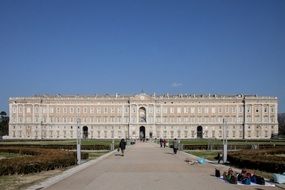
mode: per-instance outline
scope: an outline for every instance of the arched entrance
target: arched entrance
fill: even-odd
[[[198,126],[197,129],[197,138],[203,138],[203,130],[202,126]]]
[[[85,126],[83,128],[83,139],[87,139],[88,137],[88,128],[89,127]]]
[[[141,126],[139,130],[139,136],[140,140],[144,140],[145,138],[145,127],[143,126]]]

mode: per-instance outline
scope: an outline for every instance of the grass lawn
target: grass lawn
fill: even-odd
[[[217,157],[218,152],[216,151],[200,151],[197,150],[193,151],[184,151],[186,152],[199,157],[202,157],[209,160],[215,160],[216,155]]]
[[[92,160],[97,158],[109,152],[110,151],[102,151],[98,152],[88,152],[89,154],[89,160]]]

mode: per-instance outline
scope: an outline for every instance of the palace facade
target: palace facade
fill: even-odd
[[[77,134],[81,134],[81,138],[94,139],[111,139],[130,138],[134,139],[143,138],[176,138],[180,139],[213,138],[221,139],[225,136],[229,139],[267,139],[278,132],[277,112],[278,108],[278,101],[276,97],[268,97],[248,95],[235,95],[231,96],[215,95],[189,95],[185,94],[173,95],[150,95],[145,93],[141,93],[131,96],[114,95],[90,96],[64,96],[60,95],[52,96],[15,97],[9,98],[9,111],[10,115],[9,134],[9,138],[16,139],[73,139],[77,138]]]

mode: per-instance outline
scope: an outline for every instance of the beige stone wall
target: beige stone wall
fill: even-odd
[[[235,96],[206,96],[184,95],[170,96],[166,95],[162,96],[152,96],[145,94],[140,94],[133,96],[49,96],[27,97],[17,97],[9,99],[10,116],[9,135],[11,138],[22,139],[72,139],[76,138],[78,124],[81,129],[81,136],[88,138],[110,139],[113,138],[139,138],[141,132],[140,127],[144,128],[146,138],[179,138],[183,139],[196,138],[201,135],[204,138],[215,138],[222,139],[224,134],[230,139],[259,139],[270,138],[272,134],[278,133],[277,112],[278,109],[277,98],[273,97],[268,97],[246,96],[241,95]],[[203,128],[201,134],[197,129],[199,125]],[[76,124],[79,117],[80,123]]]

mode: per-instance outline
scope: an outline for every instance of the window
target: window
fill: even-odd
[[[205,109],[205,113],[208,113],[209,112],[209,108],[207,106]]]
[[[216,111],[215,107],[212,107],[212,111],[210,112],[215,113]]]
[[[194,113],[195,112],[195,108],[193,107],[191,107],[191,113]]]
[[[198,113],[201,113],[202,111],[201,107],[198,107]]]
[[[225,112],[228,113],[229,112],[229,108],[227,107],[225,107]]]
[[[184,138],[187,138],[188,136],[188,131],[185,130],[184,133]]]
[[[16,113],[17,109],[14,105],[13,107],[12,110],[13,108],[13,113]]]
[[[31,108],[29,107],[28,106],[26,112],[29,113],[31,113]]]
[[[72,107],[70,107],[70,113],[74,113],[74,108]]]
[[[239,108],[239,112],[242,113],[243,111],[243,107],[241,105]]]
[[[252,131],[248,130],[248,137],[251,137],[251,132]]]
[[[251,112],[251,107],[249,106],[247,106],[247,111],[248,113]]]
[[[212,138],[215,138],[215,131],[213,129],[212,134]]]

